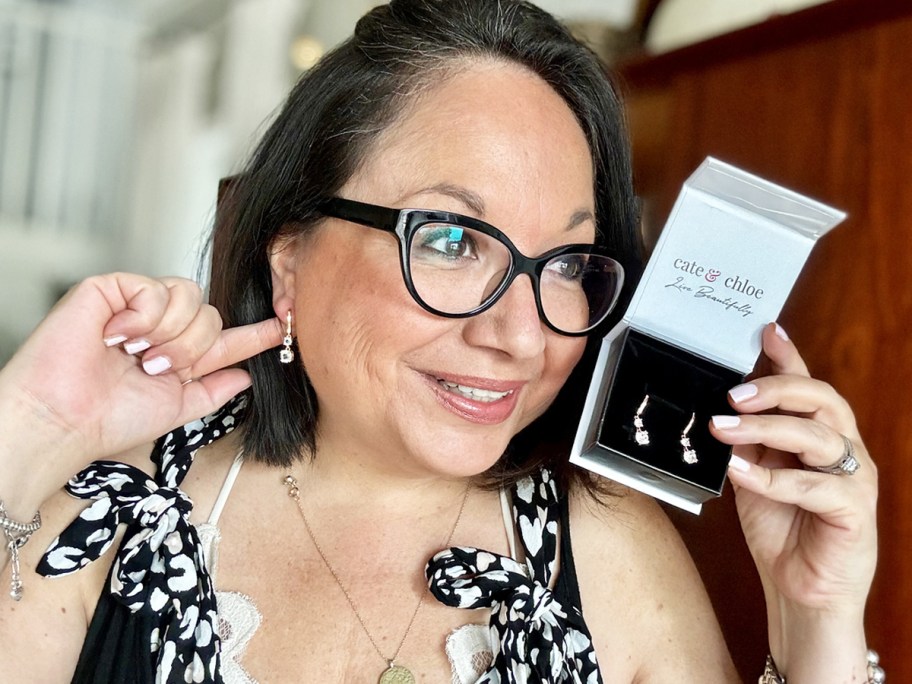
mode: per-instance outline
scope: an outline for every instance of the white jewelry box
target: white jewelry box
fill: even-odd
[[[622,320],[604,338],[572,450],[571,462],[693,513],[700,513],[703,502],[721,494],[731,449],[711,437],[707,426],[713,413],[733,413],[725,396],[728,389],[751,371],[761,351],[761,333],[766,324],[776,320],[815,242],[846,218],[846,214],[711,157],[706,159],[685,183]],[[634,422],[635,417],[653,437],[647,446],[637,442]],[[687,439],[699,458],[683,458]]]

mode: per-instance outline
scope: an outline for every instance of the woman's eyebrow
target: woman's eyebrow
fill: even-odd
[[[409,197],[425,194],[440,194],[454,198],[469,209],[477,216],[483,218],[485,214],[485,204],[483,198],[477,193],[464,187],[450,183],[439,183],[410,194]],[[593,212],[587,209],[580,209],[572,215],[565,230],[568,232],[588,221],[596,222]]]
[[[473,212],[476,216],[483,217],[485,214],[485,203],[481,196],[475,192],[464,187],[449,183],[439,183],[408,194],[409,197],[425,194],[439,194],[451,197],[458,201]]]
[[[568,232],[582,224],[590,220],[595,224],[595,218],[593,212],[587,209],[583,209],[575,212],[568,223],[566,230]]]

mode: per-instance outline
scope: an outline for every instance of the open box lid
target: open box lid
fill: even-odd
[[[844,220],[847,214],[710,157],[686,180],[624,318],[631,326],[687,350],[745,374],[751,371],[761,350],[761,331],[768,322],[776,320],[816,240]]]

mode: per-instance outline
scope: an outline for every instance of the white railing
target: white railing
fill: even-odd
[[[118,229],[127,219],[130,203],[132,121],[139,34],[134,23],[87,6],[19,0],[0,0],[0,289],[0,365],[64,289],[88,273],[109,269],[118,243]]]
[[[63,5],[18,0],[12,3],[0,3],[0,233],[46,234],[94,239],[110,234],[124,221],[129,183],[131,125],[130,108],[134,98],[137,30],[132,23],[97,12]]]

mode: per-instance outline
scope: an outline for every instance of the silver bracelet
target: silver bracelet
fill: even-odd
[[[7,542],[6,546],[9,550],[11,567],[11,583],[10,596],[18,602],[22,597],[22,583],[20,574],[19,549],[28,541],[32,534],[41,527],[41,518],[38,511],[30,523],[24,523],[18,522],[8,517],[2,501],[0,501],[0,524]]]
[[[867,684],[882,684],[886,679],[885,671],[879,664],[879,656],[875,650],[868,649],[866,653],[867,665]],[[759,679],[757,684],[786,684],[786,680],[784,676],[780,674],[771,655],[768,655],[763,673]]]

